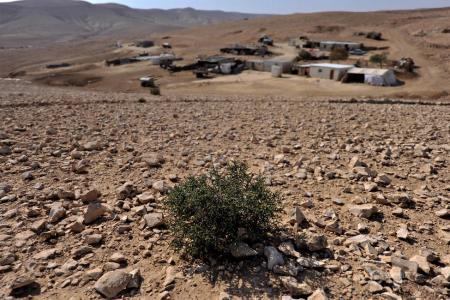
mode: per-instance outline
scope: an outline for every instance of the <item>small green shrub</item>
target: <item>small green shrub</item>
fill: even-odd
[[[311,53],[310,52],[303,49],[302,49],[299,54],[298,56],[300,60],[311,60],[313,57]]]
[[[253,242],[263,239],[267,234],[276,228],[275,224],[278,220],[281,209],[281,198],[279,194],[269,190],[264,183],[264,178],[260,176],[254,177],[248,173],[248,167],[242,163],[231,163],[225,173],[221,174],[216,170],[210,171],[208,175],[204,175],[197,177],[190,177],[171,191],[164,203],[168,220],[168,224],[174,236],[174,245],[183,252],[194,257],[205,257],[210,254],[227,254],[231,245],[245,240]]]
[[[340,48],[335,48],[330,52],[330,56],[329,57],[330,61],[348,60],[349,55],[347,51],[347,50]]]
[[[381,54],[376,54],[372,55],[369,59],[371,63],[376,64],[378,64],[382,69],[383,65],[388,63],[388,54],[385,52]]]

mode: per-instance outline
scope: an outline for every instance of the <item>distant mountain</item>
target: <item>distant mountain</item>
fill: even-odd
[[[113,3],[107,4],[92,4],[84,1],[68,0],[25,0],[16,2],[0,3],[0,46],[22,46],[30,44],[67,41],[76,39],[100,36],[125,35],[131,31],[153,33],[178,28],[200,25],[205,25],[222,22],[254,18],[260,15],[218,11],[205,11],[189,8],[165,10],[157,9],[134,9],[127,6]]]

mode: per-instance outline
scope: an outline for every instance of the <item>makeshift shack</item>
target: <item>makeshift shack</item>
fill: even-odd
[[[394,86],[398,84],[397,79],[393,70],[387,69],[360,68],[352,68],[348,70],[346,75],[343,79],[343,83],[365,83],[370,85],[379,86]]]
[[[360,49],[364,46],[363,45],[362,43],[349,42],[329,41],[321,41],[319,46],[320,50],[327,51],[331,51],[331,50],[339,48],[344,49],[348,51],[351,50]]]
[[[235,44],[227,47],[222,48],[219,50],[223,53],[227,53],[237,55],[251,55],[262,56],[269,55],[271,54],[267,47],[268,46],[263,45],[257,46]]]
[[[290,73],[294,62],[296,57],[280,56],[278,57],[273,57],[269,59],[265,60],[248,60],[246,63],[246,67],[250,70],[260,71],[265,72],[272,72],[272,67],[275,66],[279,66],[281,69],[282,73]]]
[[[298,71],[300,76],[306,76],[314,78],[328,79],[333,80],[340,81],[345,75],[348,70],[355,67],[352,65],[333,64],[329,63],[321,63],[319,64],[309,64],[301,65],[297,66]]]
[[[141,41],[137,41],[133,44],[137,47],[145,48],[149,48],[154,46],[154,42],[149,40],[143,40]]]

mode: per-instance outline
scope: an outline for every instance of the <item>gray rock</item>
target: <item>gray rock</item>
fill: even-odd
[[[87,151],[91,151],[98,150],[98,151],[102,149],[102,144],[96,141],[89,141],[83,145],[83,150]]]
[[[11,283],[9,287],[10,287],[10,294],[13,295],[17,294],[22,289],[30,286],[36,284],[36,281],[31,277],[26,275],[22,275],[15,278],[14,279]]]
[[[85,193],[80,196],[80,200],[81,199],[83,203],[88,203],[93,202],[97,200],[98,200],[101,195],[101,193],[96,189],[92,189]]]
[[[133,276],[121,270],[117,270],[115,271],[107,272],[97,280],[94,286],[97,292],[110,299],[115,297],[121,292],[127,288]]]
[[[103,239],[103,235],[101,234],[93,234],[85,236],[85,243],[89,245],[96,245],[100,244]]]
[[[390,272],[390,276],[394,282],[399,283],[397,284],[402,284],[403,282],[404,277],[405,279],[405,274],[402,268],[395,266],[391,268]]]
[[[387,185],[391,184],[391,179],[385,174],[379,174],[375,179],[375,181],[378,185],[383,186],[389,186]]]
[[[134,269],[129,273],[131,276],[131,278],[127,286],[127,288],[131,288],[136,289],[140,288],[142,281],[142,277],[139,269]]]
[[[328,244],[327,239],[325,235],[313,234],[308,234],[308,235],[305,240],[307,249],[312,252],[324,250],[327,248]]]
[[[416,274],[418,270],[418,264],[415,262],[403,259],[396,256],[392,256],[391,261],[392,265],[400,268],[404,271],[406,272],[410,272]]]
[[[162,213],[149,213],[151,214],[146,214],[144,217],[145,222],[148,228],[152,228],[160,226],[163,224],[163,217]]]
[[[437,216],[441,218],[449,218],[450,216],[450,209],[443,209],[441,210],[440,210],[435,213],[436,215]]]
[[[151,202],[154,202],[155,198],[154,195],[150,192],[146,192],[137,196],[139,203],[143,204],[147,204]]]
[[[90,281],[99,279],[102,275],[103,274],[103,270],[100,268],[95,268],[90,270],[89,270],[84,274],[84,278],[86,281]]]
[[[126,263],[127,261],[126,257],[122,254],[118,252],[114,253],[113,253],[109,259],[109,261],[119,263],[119,264]]]
[[[38,253],[33,256],[33,259],[38,260],[46,260],[54,258],[55,256],[59,254],[59,253],[58,249],[54,248],[50,248],[52,249],[47,249],[42,251]]]
[[[133,183],[129,182],[126,182],[116,190],[117,198],[117,200],[124,200],[128,198],[131,198],[137,195],[137,191],[138,192],[136,187]]]
[[[349,212],[354,215],[358,217],[367,218],[369,218],[374,214],[378,212],[378,210],[376,206],[372,204],[363,204],[361,205],[353,205],[349,207]]]
[[[158,168],[162,166],[165,162],[164,156],[158,153],[149,153],[151,154],[146,154],[142,159],[147,165],[148,167],[153,168]]]
[[[163,180],[158,180],[160,181],[155,181],[152,186],[153,189],[161,193],[162,194],[166,193],[169,189],[167,185]]]
[[[384,291],[384,289],[382,285],[375,281],[369,281],[367,285],[368,290],[372,293],[374,294],[376,293],[380,293]]]
[[[258,255],[258,252],[250,247],[248,244],[244,243],[239,243],[230,247],[230,251],[233,257],[238,258],[243,258],[250,257]]]
[[[378,185],[376,183],[372,182],[366,182],[365,184],[364,182],[364,187],[365,191],[370,192],[374,192],[378,190]]]
[[[444,275],[445,280],[450,282],[450,267],[444,267],[446,268],[442,268],[440,269],[440,273],[443,277]]]
[[[419,270],[426,274],[429,274],[431,270],[431,268],[427,260],[427,258],[419,255],[414,255],[414,256],[410,258],[410,261],[417,263]]]
[[[51,208],[49,215],[49,222],[52,223],[56,223],[66,216],[66,210],[62,205],[61,203],[55,203]]]
[[[284,255],[298,258],[300,257],[300,253],[299,252],[295,250],[294,244],[290,241],[287,241],[282,243],[278,246],[278,250],[282,252]]]
[[[72,250],[71,253],[74,258],[77,259],[81,258],[88,254],[93,252],[94,250],[95,249],[89,246],[84,245]]]
[[[16,260],[16,255],[10,252],[4,252],[0,254],[0,266],[10,265],[14,263]]]
[[[31,171],[27,171],[23,173],[22,174],[21,176],[22,180],[26,181],[30,181],[34,179],[34,176]]]
[[[299,207],[297,206],[293,209],[291,217],[289,221],[290,224],[293,225],[297,224],[299,225],[303,223],[306,219],[303,213]]]
[[[398,229],[396,234],[399,239],[405,240],[409,239],[409,232],[406,224],[401,224],[399,229]]]
[[[288,276],[284,276],[280,278],[280,279],[284,287],[289,291],[292,296],[297,297],[302,297],[311,295],[313,292],[312,288],[306,283],[299,283],[295,278]]]
[[[328,298],[324,290],[320,288],[316,290],[315,290],[313,294],[308,297],[307,300],[328,300]]]
[[[10,155],[12,152],[11,148],[9,146],[5,145],[4,146],[0,146],[0,155],[5,156]]]
[[[271,246],[266,246],[264,249],[264,254],[267,258],[268,260],[267,267],[269,270],[273,270],[274,266],[278,265],[282,265],[285,263],[282,255],[275,247]]]
[[[107,212],[107,209],[103,204],[99,203],[91,202],[88,206],[84,214],[83,219],[83,223],[88,225],[94,222],[101,217]]]

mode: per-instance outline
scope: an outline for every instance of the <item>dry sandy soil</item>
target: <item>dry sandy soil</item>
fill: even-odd
[[[450,257],[449,198],[450,106],[435,104],[340,102],[295,97],[189,96],[152,97],[136,93],[107,93],[37,86],[23,81],[1,81],[0,86],[0,170],[1,174],[0,227],[1,278],[0,299],[31,294],[36,299],[102,299],[95,289],[105,277],[112,277],[121,282],[118,289],[109,286],[109,292],[130,299],[260,299],[278,299],[296,294],[303,300],[318,288],[313,299],[446,299],[449,295]],[[166,190],[189,175],[200,174],[213,167],[222,168],[231,160],[247,161],[253,173],[265,175],[270,188],[282,193],[284,211],[281,226],[287,230],[284,235],[263,245],[249,245],[257,249],[266,246],[275,246],[283,253],[284,263],[270,271],[264,254],[247,259],[234,259],[224,262],[193,263],[180,258],[170,245],[171,233],[157,221]],[[290,222],[294,207],[299,207],[305,218],[299,225]],[[128,272],[139,270],[142,282],[130,286]],[[287,251],[294,243],[296,251]],[[155,154],[162,156],[164,160],[155,159]]]

